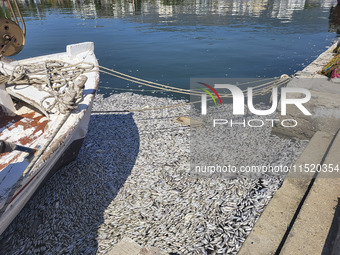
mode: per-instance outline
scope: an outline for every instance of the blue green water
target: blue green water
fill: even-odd
[[[330,32],[332,25],[329,20],[330,9],[337,1],[293,0],[232,0],[228,1],[216,0],[141,0],[117,1],[113,0],[65,1],[43,1],[21,1],[20,7],[25,17],[27,28],[26,46],[16,59],[64,51],[67,44],[85,41],[94,41],[96,55],[101,65],[125,73],[145,79],[184,88],[190,88],[190,77],[268,77],[279,76],[284,73],[291,75],[295,72],[304,68],[329,46],[336,37],[335,32]],[[125,81],[102,75],[99,92],[107,95],[130,89],[146,89]],[[1,16],[4,16],[4,5],[1,1],[3,7]]]

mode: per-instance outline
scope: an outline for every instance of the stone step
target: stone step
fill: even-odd
[[[290,172],[285,179],[282,186],[275,194],[267,206],[248,237],[247,238],[238,254],[244,255],[253,254],[264,255],[275,254],[279,247],[287,232],[293,219],[296,217],[296,213],[299,208],[301,201],[303,201],[305,195],[312,180],[314,174],[310,172],[308,173],[296,173]],[[320,164],[324,159],[325,154],[329,147],[334,136],[324,132],[318,131],[314,135],[308,145],[295,164],[297,168],[306,164]]]
[[[332,254],[335,237],[330,242],[326,242],[327,237],[335,234],[331,231],[331,226],[334,218],[335,212],[340,196],[340,171],[330,172],[320,172],[317,177],[303,205],[282,249],[281,254]],[[326,157],[324,163],[329,169],[336,166],[340,167],[340,133],[338,132]],[[337,252],[333,254],[340,254],[340,249]],[[334,231],[337,232],[338,228]]]

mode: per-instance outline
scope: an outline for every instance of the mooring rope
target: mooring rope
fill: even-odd
[[[10,77],[11,76],[8,76],[0,74],[0,84],[2,84],[7,83]]]
[[[183,89],[171,86],[153,82],[142,79],[116,71],[117,70],[107,68],[99,65],[99,71],[105,74],[128,81],[145,86],[151,87],[157,90],[145,90],[147,91],[162,91],[171,92],[188,95],[195,96],[199,96],[203,93],[193,90]],[[253,87],[253,96],[258,96],[267,94],[275,87],[279,87],[285,84],[292,79],[287,75],[281,75],[281,77],[267,78],[262,79],[254,81],[250,81],[237,84],[240,86],[252,84],[261,82],[266,81],[265,82]],[[197,101],[193,102],[190,102],[160,107],[148,108],[133,109],[118,111],[120,112],[132,112],[143,111],[158,110],[170,108],[179,107],[186,105],[190,105],[199,103],[202,101]],[[220,98],[231,98],[233,94],[220,94]],[[94,113],[100,113],[117,112],[117,111],[91,111]],[[118,88],[104,87],[103,88],[114,90]],[[245,92],[248,90],[246,89],[242,91],[247,95]],[[117,90],[123,90],[125,89],[119,88]],[[128,91],[133,91],[132,89],[128,89]],[[144,90],[138,90],[143,92]],[[271,81],[266,80],[270,79]]]
[[[101,72],[111,76],[132,82],[138,84],[165,91],[168,92],[172,92],[182,94],[198,96],[202,94],[198,91],[179,88],[154,82],[149,81],[119,72],[113,69],[111,69],[101,66],[99,66],[100,73]],[[254,95],[261,95],[265,92],[270,91],[272,87],[277,87],[278,84],[281,84],[282,79],[287,81],[291,78],[288,76],[280,78],[274,76],[274,80],[253,87]],[[242,85],[261,82],[260,80],[251,82],[241,83],[238,85]],[[222,94],[222,96],[226,96],[231,97],[231,94]],[[267,78],[262,80],[271,79],[273,78]],[[263,91],[258,91],[262,88]],[[242,91],[245,92],[246,90]]]
[[[92,113],[103,113],[122,112],[120,113],[127,112],[137,112],[155,110],[159,110],[171,108],[179,107],[187,105],[191,105],[201,103],[200,99],[199,101],[189,102],[172,105],[165,106],[161,107],[147,108],[131,109],[127,110],[112,110],[92,111]],[[264,95],[270,92],[270,91],[274,86],[269,87],[271,88],[255,93],[252,94],[256,96],[263,95]],[[275,87],[279,87],[287,83],[287,79],[284,79],[275,85]],[[225,94],[220,96],[222,98],[230,98],[233,96],[230,94]],[[208,98],[207,100],[213,100],[209,98]],[[246,94],[245,96],[247,97],[248,95]]]

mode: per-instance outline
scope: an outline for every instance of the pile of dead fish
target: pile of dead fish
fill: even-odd
[[[105,254],[124,237],[129,237],[142,246],[154,246],[173,254],[236,254],[275,191],[281,186],[283,177],[279,175],[264,174],[257,178],[242,175],[232,178],[197,176],[190,169],[190,136],[193,135],[188,126],[173,121],[180,116],[188,116],[190,109],[189,105],[158,110],[147,109],[184,103],[183,101],[125,93],[104,98],[97,95],[89,128],[89,132],[77,160],[65,167],[55,174],[26,206],[10,226],[0,237],[0,251],[4,254],[42,253],[51,254]],[[256,163],[267,164],[291,164],[303,150],[307,142],[284,139],[271,135],[271,128],[257,128],[243,127],[239,130],[225,128],[231,145],[226,152],[230,162],[240,165],[253,164],[256,157]],[[127,112],[132,109],[145,109],[142,111]]]

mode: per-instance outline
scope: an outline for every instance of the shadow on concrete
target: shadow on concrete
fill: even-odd
[[[322,255],[336,255],[340,254],[340,198],[338,198],[338,204],[336,208],[333,220],[324,246],[323,248]]]

